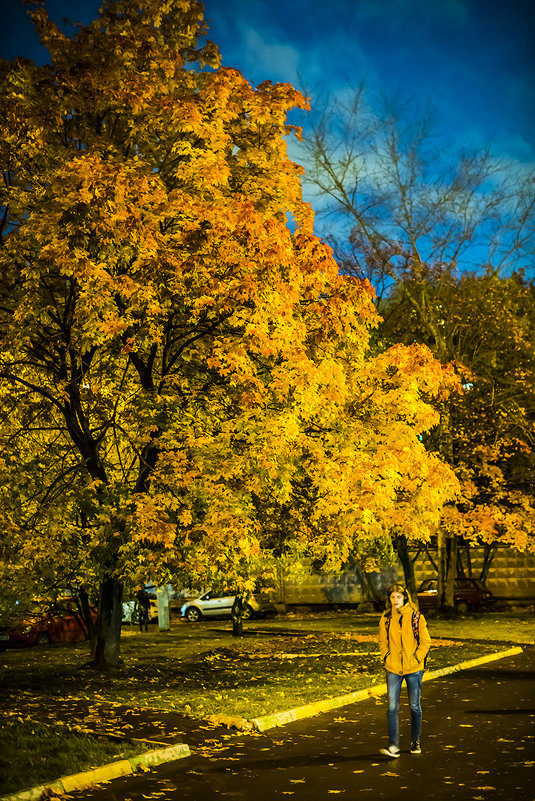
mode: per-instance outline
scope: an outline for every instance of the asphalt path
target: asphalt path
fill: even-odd
[[[115,780],[106,785],[71,794],[78,801],[91,798],[100,801],[247,801],[325,801],[332,798],[349,799],[359,798],[422,801],[434,800],[477,801],[535,801],[535,648],[527,646],[522,654],[424,683],[422,699],[423,710],[422,755],[410,756],[410,716],[404,687],[400,710],[401,758],[393,760],[379,754],[380,747],[386,744],[386,698],[371,699],[259,734],[216,738],[193,750],[193,756],[161,766],[145,774]]]

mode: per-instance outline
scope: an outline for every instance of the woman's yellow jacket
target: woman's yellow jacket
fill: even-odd
[[[420,614],[418,623],[419,637],[419,645],[413,631],[412,615],[415,610],[411,604],[407,603],[399,610],[392,608],[390,624],[387,626],[386,612],[381,616],[379,626],[379,644],[382,660],[387,671],[401,675],[413,673],[424,669],[424,659],[430,648],[431,640],[424,615]]]

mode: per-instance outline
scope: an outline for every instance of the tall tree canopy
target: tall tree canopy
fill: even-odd
[[[377,321],[369,282],[340,276],[330,248],[313,235],[311,209],[301,200],[300,169],[286,157],[287,111],[306,102],[291,86],[263,84],[254,89],[235,69],[221,68],[214,44],[198,45],[204,33],[201,5],[194,0],[128,0],[105,3],[98,19],[69,40],[39,9],[32,15],[52,62],[42,68],[22,59],[2,64],[2,246],[0,250],[1,542],[4,578],[40,576],[101,586],[93,662],[103,668],[118,661],[122,587],[147,577],[162,581],[171,575],[193,582],[225,578],[236,593],[250,592],[259,576],[267,580],[275,558],[307,552],[334,568],[361,546],[368,555],[387,541],[391,524],[404,526],[410,536],[428,538],[457,482],[447,467],[424,449],[419,437],[438,420],[427,399],[449,390],[453,379],[423,346],[397,346],[374,359],[368,353],[369,333]]]
[[[345,274],[369,278],[377,289],[376,303],[384,319],[377,332],[378,349],[397,343],[424,342],[441,362],[453,366],[464,389],[437,407],[442,418],[425,441],[453,467],[463,488],[455,503],[447,506],[439,532],[439,573],[445,602],[452,604],[458,535],[487,544],[500,542],[523,550],[535,548],[533,495],[535,363],[533,320],[533,286],[524,278],[524,269],[532,268],[534,217],[533,171],[496,159],[491,152],[445,151],[439,132],[409,106],[391,102],[377,114],[363,88],[348,94],[348,101],[329,106],[304,141],[308,180],[319,190],[336,254]]]
[[[535,550],[535,494],[534,490],[535,436],[535,291],[520,274],[509,278],[468,274],[455,278],[449,271],[439,275],[408,279],[394,294],[382,330],[388,341],[423,341],[444,360],[453,363],[463,385],[463,393],[450,396],[443,408],[442,423],[428,437],[435,449],[440,449],[457,474],[462,486],[457,502],[445,508],[444,523],[450,532],[489,543],[497,540],[521,550]]]

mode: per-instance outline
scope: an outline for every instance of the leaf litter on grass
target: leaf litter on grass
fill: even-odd
[[[46,664],[32,665],[32,659],[17,654],[20,670],[9,674],[11,701],[23,690],[40,695],[44,686],[51,695],[91,700],[96,710],[95,702],[173,711],[198,717],[223,714],[249,719],[325,698],[348,693],[383,681],[383,671],[375,647],[376,633],[357,631],[298,631],[254,630],[241,640],[232,639],[231,634],[203,627],[195,628],[179,627],[179,631],[167,633],[165,637],[157,633],[149,639],[131,633],[124,646],[124,666],[103,680],[99,674],[79,670],[83,647],[50,651]],[[492,645],[465,644],[458,641],[436,639],[433,643],[430,667],[434,669],[493,649]],[[370,624],[375,629],[377,622],[375,618]]]

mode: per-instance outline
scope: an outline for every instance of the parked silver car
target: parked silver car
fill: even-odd
[[[195,599],[186,601],[181,608],[181,615],[191,622],[199,621],[203,618],[230,617],[235,599],[234,595],[209,591]],[[274,606],[264,595],[251,595],[244,606],[242,616],[246,620],[254,616],[260,617],[268,613],[277,612]]]

